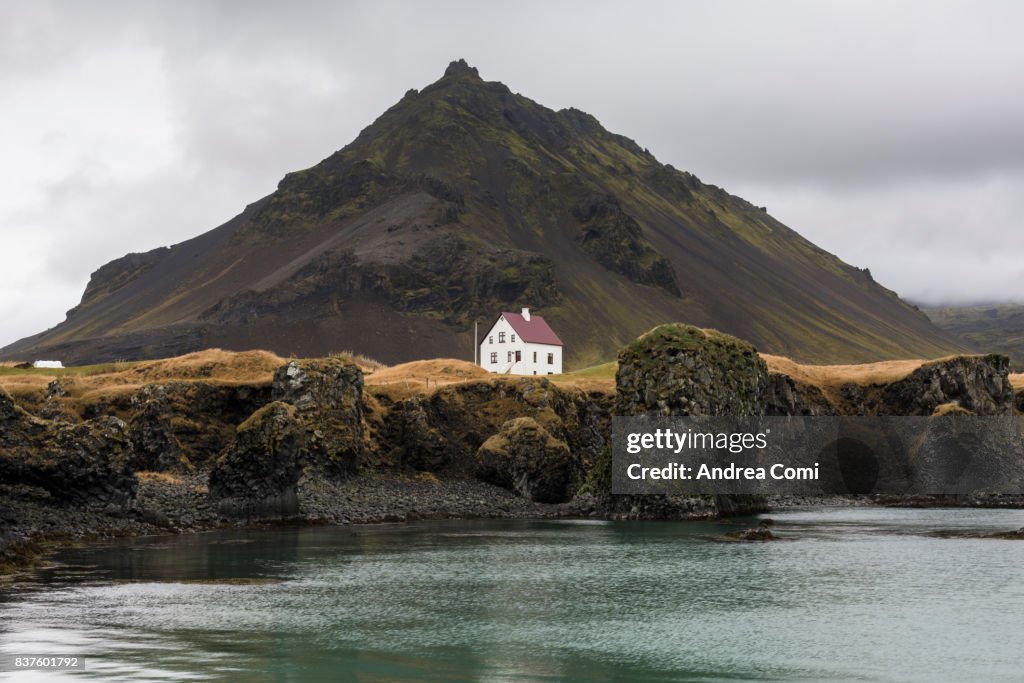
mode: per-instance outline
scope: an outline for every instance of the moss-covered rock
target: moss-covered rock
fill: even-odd
[[[389,405],[382,430],[382,451],[392,453],[392,462],[416,469],[472,476],[475,470],[466,464],[472,462],[479,447],[491,436],[499,432],[508,421],[520,417],[530,417],[557,439],[564,442],[585,467],[589,467],[607,444],[611,403],[608,396],[564,389],[544,378],[516,378],[462,383],[441,388],[427,396],[415,396]]]
[[[765,415],[768,380],[767,367],[751,344],[714,330],[705,330],[686,324],[666,324],[655,328],[624,348],[619,355],[616,377],[616,415]]]
[[[125,422],[111,416],[76,424],[39,419],[18,408],[7,392],[0,387],[0,481],[9,484],[21,484],[46,490],[57,505],[76,504],[102,504],[122,507],[131,504],[137,489],[137,482],[128,465],[129,444]]]
[[[837,414],[837,409],[828,399],[818,387],[797,382],[787,375],[781,373],[769,372],[768,379],[765,410],[767,415],[774,416],[820,416]]]
[[[1015,395],[1009,379],[1010,360],[1006,355],[989,354],[982,356],[959,356],[925,363],[905,378],[886,386],[875,405],[864,406],[872,413],[894,415],[932,415],[941,405],[953,403],[977,415],[1009,415],[1015,412]]]
[[[666,324],[655,328],[624,348],[619,355],[616,379],[616,415],[713,416],[765,415],[768,411],[769,375],[766,365],[752,345],[729,335],[684,324]],[[700,507],[692,497],[660,496],[609,496],[611,457],[603,459],[604,471],[595,471],[590,479],[603,494],[609,509],[636,515],[659,517],[682,515]],[[740,515],[766,510],[766,501],[761,496],[733,496],[716,495],[714,509],[721,515]]]
[[[209,465],[235,438],[235,429],[257,409],[269,401],[270,390],[264,386],[229,385],[199,381],[171,381],[145,385],[128,397],[126,406],[105,406],[104,411],[122,410],[127,422],[132,445],[131,466],[135,471],[158,471],[184,473]]]
[[[282,402],[274,402],[260,409],[238,428],[236,443],[217,462],[211,471],[209,479],[209,492],[223,514],[253,519],[290,517],[298,513],[297,485],[304,468],[301,453],[303,430],[296,407]]]
[[[579,480],[579,467],[566,444],[555,438],[531,417],[521,417],[507,421],[498,433],[487,439],[477,452],[477,475],[481,480],[515,491],[522,496],[538,502],[549,503],[560,503],[569,499],[574,491],[574,483]]]
[[[390,412],[391,418],[387,425],[387,438],[392,443],[397,462],[402,466],[421,471],[437,472],[445,468],[460,452],[458,445],[444,435],[441,430],[433,425],[428,408],[430,403],[422,397],[414,396],[401,402]]]
[[[293,361],[279,368],[274,375],[271,393],[273,400],[291,404],[296,410],[295,415],[302,428],[302,449],[307,463],[332,476],[348,476],[355,472],[364,450],[363,393],[363,374],[357,365],[342,358],[334,358]]]

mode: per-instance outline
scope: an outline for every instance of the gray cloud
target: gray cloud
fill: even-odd
[[[134,2],[7,2],[0,29],[0,183],[0,229],[8,264],[0,288],[0,344],[52,326],[76,303],[92,270],[125,253],[175,243],[214,227],[273,189],[283,173],[313,164],[344,145],[409,88],[435,81],[452,58],[467,57],[484,75],[553,108],[576,106],[675,165],[763,206],[805,236],[857,266],[869,266],[878,280],[915,301],[952,302],[1012,300],[1024,286],[1021,182],[1024,178],[1024,48],[1017,35],[1024,11],[1018,3],[776,2],[527,3]]]

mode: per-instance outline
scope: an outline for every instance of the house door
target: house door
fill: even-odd
[[[515,355],[515,361],[520,363],[521,359],[521,351],[516,350]]]

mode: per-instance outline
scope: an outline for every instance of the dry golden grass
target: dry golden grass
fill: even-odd
[[[470,362],[457,359],[435,359],[411,362],[379,369],[367,374],[365,381],[367,385],[387,389],[392,398],[404,398],[416,394],[429,393],[440,387],[494,377],[494,375]]]
[[[163,472],[141,471],[136,473],[136,477],[142,482],[153,483],[160,483],[172,485],[179,485],[183,482],[180,477],[171,473]]]
[[[937,406],[933,412],[933,416],[968,415],[974,415],[971,411],[965,409],[956,402],[949,402]]]
[[[865,385],[890,383],[904,378],[928,361],[918,359],[886,361],[871,363],[848,365],[803,365],[785,357],[766,354],[760,354],[767,364],[770,371],[786,374],[797,381],[821,387],[834,386],[850,383]]]
[[[130,363],[115,363],[59,369],[36,369],[16,370],[6,366],[0,376],[0,385],[16,398],[44,394],[49,383],[55,379],[67,379],[66,389],[71,399],[82,406],[103,398],[107,399],[132,393],[147,384],[163,381],[204,381],[225,384],[259,384],[271,381],[273,373],[286,360],[266,351],[231,352],[218,349],[211,349],[174,358]]]
[[[338,358],[352,362],[359,366],[364,374],[368,374],[389,366],[365,355],[347,350],[330,354],[331,357]]]
[[[846,365],[803,365],[786,357],[760,353],[770,371],[786,374],[798,382],[819,387],[827,394],[844,384],[853,383],[862,385],[885,384],[904,378],[927,361],[921,360],[905,360]],[[611,362],[548,378],[560,386],[576,388],[586,391],[601,391],[614,394],[617,363]]]
[[[1019,390],[1024,389],[1024,373],[1014,373],[1009,375],[1009,380],[1014,390]]]
[[[547,378],[562,389],[573,389],[588,393],[594,392],[610,394],[615,394],[615,381],[614,377],[609,378],[595,377],[584,377],[576,376],[571,373],[564,373],[566,374],[548,376]]]
[[[240,352],[225,351],[220,349],[210,349],[168,359],[137,363],[124,373],[129,376],[147,382],[164,379],[215,379],[228,382],[243,383],[270,381],[275,370],[287,361],[271,352],[259,350]]]

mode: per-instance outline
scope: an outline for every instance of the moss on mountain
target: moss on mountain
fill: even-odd
[[[553,111],[456,63],[438,82],[408,93],[342,149],[312,167],[286,176],[275,192],[217,230],[167,250],[159,268],[136,268],[129,262],[107,268],[89,292],[99,303],[46,334],[16,345],[13,351],[25,357],[55,350],[65,360],[166,355],[205,346],[264,346],[282,353],[324,354],[343,346],[380,354],[362,331],[380,324],[383,303],[390,323],[431,330],[429,340],[415,347],[394,345],[383,359],[394,361],[471,351],[467,326],[473,318],[524,305],[541,310],[565,342],[569,366],[610,360],[621,345],[663,320],[688,320],[751,339],[761,348],[807,361],[855,361],[944,355],[961,349],[917,312],[859,270],[820,249],[754,205],[661,162],[634,141],[605,130],[596,118],[574,109]]]

